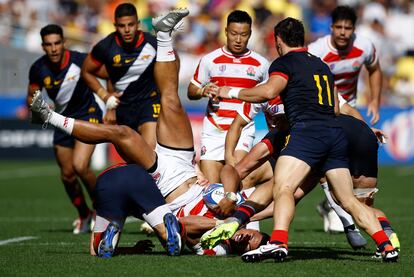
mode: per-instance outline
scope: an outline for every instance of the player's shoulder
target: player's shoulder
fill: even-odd
[[[320,52],[328,49],[329,47],[330,35],[326,35],[326,36],[321,37],[312,42],[308,45],[308,51],[313,54],[316,54]]]
[[[107,47],[113,43],[115,42],[115,38],[116,34],[117,33],[113,32],[111,33],[96,43],[95,47]]]
[[[142,33],[144,37],[144,41],[148,42],[152,44],[156,44],[157,42],[156,37],[150,33],[148,32],[142,32]]]
[[[255,51],[252,50],[250,54],[251,57],[256,60],[261,64],[259,65],[267,65],[268,67],[269,63],[268,59],[263,56]]]
[[[203,56],[202,57],[203,60],[213,60],[221,56],[224,56],[225,54],[223,47],[221,47],[207,53]]]
[[[38,58],[32,63],[31,68],[39,68],[46,65],[47,57],[46,55],[42,55],[42,56]]]
[[[80,52],[75,50],[69,50],[71,58],[78,60],[84,60],[86,58],[87,54],[87,53]]]
[[[362,35],[358,34],[355,33],[354,46],[355,47],[362,49],[364,51],[369,51],[374,48],[374,46],[370,39]]]

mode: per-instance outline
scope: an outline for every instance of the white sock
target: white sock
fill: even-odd
[[[167,204],[164,205],[160,206],[155,209],[149,213],[147,214],[144,213],[143,216],[144,220],[152,227],[157,226],[155,225],[163,224],[163,219],[165,214],[170,213],[172,212]]]
[[[51,116],[48,122],[49,123],[53,126],[61,130],[69,135],[71,135],[73,130],[75,119],[73,118],[66,117],[62,115],[55,112],[52,112]]]
[[[321,184],[321,186],[327,198],[328,202],[331,207],[339,217],[344,227],[345,228],[351,225],[355,225],[351,215],[341,208],[334,200],[329,189],[327,182],[325,182]]]
[[[161,62],[167,62],[174,61],[176,60],[174,51],[173,46],[173,41],[170,32],[163,32],[159,31],[158,33],[157,31],[157,52],[156,61]]]

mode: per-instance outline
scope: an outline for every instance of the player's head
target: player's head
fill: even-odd
[[[269,240],[269,235],[260,232],[256,230],[248,229],[239,229],[233,236],[230,240],[231,246],[234,252],[235,252],[240,255],[248,251],[256,249],[262,245],[267,243]]]
[[[239,10],[234,10],[228,15],[227,20],[227,25],[225,29],[225,33],[227,40],[226,44],[227,48],[232,54],[239,55],[243,54],[247,51],[247,47],[248,41],[251,35],[251,30],[252,20],[250,16],[247,12]]]
[[[282,45],[293,48],[294,47],[304,47],[305,38],[304,27],[301,21],[290,17],[288,17],[277,24],[274,28],[274,34],[276,45],[277,50],[280,56],[284,55]]]
[[[354,33],[355,29],[355,25],[357,18],[355,10],[348,6],[339,6],[333,10],[331,14],[332,21],[331,30],[331,41],[335,48],[340,49],[340,50],[345,49],[348,47]]]
[[[136,37],[139,26],[139,22],[138,18],[137,11],[134,5],[130,3],[124,3],[117,6],[115,10],[115,20],[114,25],[119,36],[123,41],[125,43],[130,43],[134,42]]]
[[[63,32],[62,28],[58,25],[54,24],[50,24],[45,26],[40,30],[40,34],[42,41],[42,47],[46,55],[51,63],[60,63],[62,60],[64,52],[64,39]]]

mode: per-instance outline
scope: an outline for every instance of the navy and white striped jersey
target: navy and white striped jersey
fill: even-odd
[[[91,52],[91,56],[98,65],[105,64],[109,77],[117,92],[122,92],[121,103],[127,105],[143,99],[147,99],[156,95],[157,91],[153,73],[156,55],[157,43],[155,37],[145,32],[139,31],[137,35],[138,37],[135,46],[131,49],[122,48],[122,40],[118,38],[116,32],[113,32],[94,46]]]
[[[91,112],[90,109],[95,109],[98,107],[95,101],[92,90],[88,87],[81,77],[81,68],[86,56],[86,54],[74,51],[66,50],[64,54],[64,60],[66,61],[57,72],[51,70],[47,56],[45,55],[36,60],[31,67],[29,73],[29,82],[31,87],[45,88],[50,99],[54,101],[56,112],[69,117],[79,118]]]

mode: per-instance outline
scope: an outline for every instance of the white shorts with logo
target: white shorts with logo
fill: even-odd
[[[155,181],[164,198],[165,197],[174,190],[186,181],[191,178],[196,176],[195,167],[195,155],[194,151],[182,150],[173,149],[162,146],[157,143],[155,151],[156,151],[158,159],[157,160],[157,167],[155,171],[150,174]]]
[[[200,160],[208,160],[223,161],[225,152],[225,139],[228,131],[221,130],[214,126],[205,116],[203,123],[203,129],[201,141],[201,149]],[[239,140],[236,146],[235,150],[242,150],[246,152],[249,152],[253,146],[253,144],[255,137],[255,126],[253,121],[252,121],[242,129],[241,135]]]
[[[193,184],[188,190],[187,192],[181,195],[174,200],[170,203],[168,205],[174,215],[176,215],[178,218],[190,215],[196,215],[203,216],[208,210],[207,206],[204,203],[203,199],[203,195],[202,195],[204,187],[197,184]]]

